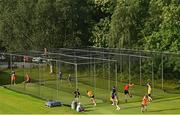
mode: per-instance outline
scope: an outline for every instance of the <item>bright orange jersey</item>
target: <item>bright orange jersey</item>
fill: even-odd
[[[147,105],[149,101],[147,97],[145,95],[142,100],[142,105]]]
[[[88,91],[87,94],[90,98],[91,97],[93,96],[93,92],[92,91]]]

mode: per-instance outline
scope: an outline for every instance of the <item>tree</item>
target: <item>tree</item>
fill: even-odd
[[[10,22],[11,18],[12,20],[11,15],[13,15],[13,11],[16,10],[17,1],[13,0],[14,1],[9,0],[5,1],[7,0],[2,0],[1,3],[1,7],[0,5],[1,10],[0,21],[0,30],[1,38],[0,38],[2,43],[2,47],[6,47],[7,50],[13,49],[11,45],[10,45],[12,42],[15,35],[14,36],[13,29],[13,25],[11,21]]]
[[[172,0],[168,5],[164,5],[164,4],[161,0],[154,2],[159,5],[155,5],[153,2],[151,8],[153,10],[149,10],[151,11],[154,10],[154,12],[152,12],[150,17],[146,24],[145,33],[144,49],[150,49],[164,51],[174,51],[176,52],[180,50],[180,30],[177,28],[180,28],[180,23],[179,19],[180,15],[180,7],[175,0]],[[155,11],[155,9],[156,9],[158,10]],[[158,12],[160,13],[157,13]],[[150,20],[152,21],[149,21]]]
[[[114,11],[115,5],[116,7],[116,2],[118,1],[114,0],[95,0],[93,3],[93,9],[95,10],[93,15],[94,25],[92,27],[92,42],[93,42],[95,46],[102,47],[108,47],[109,37],[109,32],[111,20],[111,17]]]
[[[90,18],[89,13],[88,4],[86,0],[74,0],[76,1],[68,0],[11,0],[2,0],[1,3],[0,30],[1,36],[0,41],[7,50],[17,51],[18,50],[41,49],[45,47],[48,48],[71,47],[79,46],[86,45],[90,44],[89,39],[91,35],[89,28],[90,24]]]
[[[109,46],[111,47],[115,47],[128,48],[132,47],[134,42],[137,40],[137,36],[136,27],[137,23],[136,23],[138,11],[139,5],[139,0],[127,0],[125,1],[119,1],[118,0],[117,5],[113,14],[112,17],[110,32]]]

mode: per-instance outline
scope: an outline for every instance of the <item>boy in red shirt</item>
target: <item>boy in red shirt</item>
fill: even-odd
[[[131,83],[128,83],[130,84],[126,84],[124,87],[125,100],[126,104],[127,102],[127,98],[128,96],[132,97],[132,96],[129,92],[129,87],[131,87],[135,84]]]

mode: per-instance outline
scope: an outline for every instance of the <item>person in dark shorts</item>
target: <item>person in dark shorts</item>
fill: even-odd
[[[116,87],[114,85],[112,88],[112,92],[111,97],[112,105],[114,105],[114,101],[113,101],[115,97],[116,93]]]
[[[60,71],[58,75],[59,80],[62,80],[62,72]]]
[[[72,87],[72,83],[71,85],[72,79],[71,74],[69,74],[67,78],[69,86]]]
[[[147,88],[148,96],[150,100],[151,102],[152,100],[151,94],[152,90],[152,87],[150,82],[147,83]]]
[[[116,88],[117,87],[113,86],[112,91],[112,93],[116,93]]]
[[[95,106],[96,106],[95,95],[94,97],[93,91],[89,90],[87,90],[87,94],[89,98],[90,96],[90,100],[94,105]]]
[[[119,112],[120,108],[118,105],[118,98],[116,93],[112,92],[111,99],[112,97],[112,101],[113,103],[111,104],[116,106],[116,110],[118,110]]]
[[[135,84],[131,83],[128,83],[130,84],[126,84],[124,87],[125,100],[126,104],[127,102],[128,95],[130,97],[132,97],[132,96],[129,92],[129,87],[131,87]]]
[[[76,91],[74,91],[74,97],[76,102],[78,102],[79,98],[80,98],[80,94],[79,89],[76,89]]]

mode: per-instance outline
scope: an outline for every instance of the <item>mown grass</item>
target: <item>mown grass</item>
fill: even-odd
[[[21,114],[30,114],[28,113],[35,114],[55,114],[53,113],[60,114],[78,114],[75,111],[70,109],[70,107],[66,107],[66,106],[50,108],[44,106],[45,102],[44,100],[39,99],[26,95],[18,93],[8,90],[4,88],[0,88],[0,103],[1,101],[0,108],[0,114],[16,114],[14,113]],[[87,100],[89,99],[83,96],[81,99],[82,102],[85,107],[86,111],[84,114],[95,114],[93,113],[100,114],[102,113],[107,114],[119,114],[123,113],[128,114],[133,113],[140,114],[140,102],[135,102],[120,104],[121,110],[119,111],[114,110],[116,109],[115,107],[108,103],[101,103],[101,102],[97,104],[97,107],[93,107],[93,106],[89,104],[85,104],[84,105],[83,100],[89,101]],[[178,95],[177,96],[177,97],[166,98],[160,99],[156,99],[151,102],[148,107],[148,111],[145,113],[152,114],[154,113],[158,114],[167,113],[171,114],[180,113],[180,99]],[[67,98],[66,94],[63,98]]]
[[[38,68],[32,69],[16,69],[16,73],[18,77],[17,85],[9,85],[10,81],[10,76],[9,78],[10,69],[0,73],[1,84],[6,87],[16,92],[13,92],[2,88],[0,90],[1,93],[0,97],[2,104],[0,104],[0,108],[2,107],[0,113],[76,113],[75,111],[70,109],[69,107],[65,107],[49,108],[44,107],[45,100],[51,100],[49,99],[59,100],[66,104],[70,104],[73,99],[73,92],[76,87],[75,81],[68,82],[65,77],[62,81],[57,79],[57,74],[52,74],[50,75],[46,68],[40,73]],[[106,113],[110,114],[115,113],[140,113],[140,104],[142,96],[146,93],[146,86],[142,86],[136,85],[130,89],[131,93],[133,94],[133,98],[129,98],[128,103],[124,103],[123,87],[126,83],[117,82],[118,95],[120,103],[122,110],[116,111],[114,106],[111,105],[109,100],[111,91],[111,87],[115,85],[115,81],[108,81],[107,79],[103,79],[98,77],[97,76],[95,80],[93,77],[88,78],[86,74],[82,74],[85,76],[79,78],[77,84],[78,88],[80,89],[81,95],[80,101],[85,107],[87,111],[84,113]],[[180,103],[180,94],[174,94],[165,92],[159,89],[153,89],[153,102],[149,105],[147,113],[180,113],[180,108],[178,107]],[[86,95],[86,90],[91,89],[94,91],[97,102],[97,107],[93,107],[89,102],[89,98]],[[28,84],[22,83],[24,74],[29,72],[32,79],[32,83]],[[34,98],[30,96],[41,98],[41,99]],[[22,95],[24,94],[30,95],[32,96]],[[17,91],[23,94],[16,93]],[[41,108],[39,109],[36,108]]]

